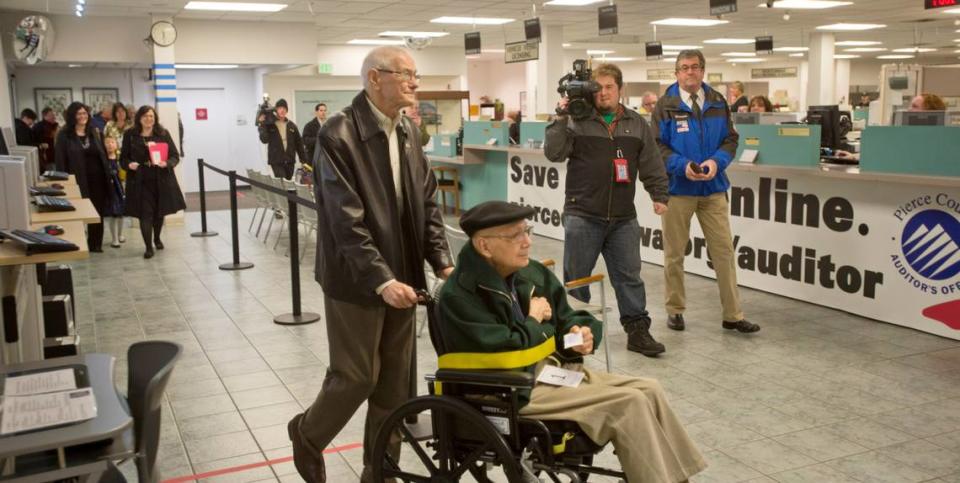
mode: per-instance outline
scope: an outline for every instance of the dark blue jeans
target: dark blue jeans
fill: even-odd
[[[640,318],[647,317],[645,285],[639,274],[642,266],[639,248],[640,244],[640,228],[636,219],[613,221],[609,221],[564,214],[563,218],[565,230],[564,259],[564,282],[589,276],[594,268],[600,253],[603,256],[611,282],[615,292],[622,325]],[[570,292],[573,297],[588,303],[590,298],[589,287],[581,287]]]

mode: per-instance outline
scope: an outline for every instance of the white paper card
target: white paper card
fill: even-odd
[[[744,163],[754,163],[759,153],[759,150],[748,149],[744,149],[739,159],[739,162]]]
[[[580,384],[584,376],[583,372],[572,371],[555,366],[545,365],[536,381],[547,384],[559,386],[576,387]]]
[[[569,333],[565,335],[563,340],[565,349],[566,349],[584,344],[582,333],[579,332],[575,333]]]
[[[3,394],[6,396],[19,396],[71,390],[76,389],[76,379],[73,369],[68,368],[10,377],[6,377]]]
[[[0,434],[6,435],[14,433],[91,419],[96,417],[97,411],[95,398],[91,388],[83,388],[77,390],[26,396],[4,396],[2,408],[2,423],[0,423]]]

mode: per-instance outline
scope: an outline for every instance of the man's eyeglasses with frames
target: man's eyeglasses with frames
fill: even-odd
[[[411,82],[414,80],[418,81],[421,79],[421,75],[414,71],[405,70],[403,71],[396,71],[388,69],[380,68],[375,69],[380,72],[391,73],[397,75],[401,78],[400,79],[406,82]]]
[[[533,234],[534,226],[526,226],[525,228],[513,234],[509,235],[491,235],[481,236],[484,238],[498,238],[507,240],[514,243],[519,243],[523,241],[525,237],[531,237]]]
[[[703,70],[703,66],[699,64],[694,64],[690,65],[683,65],[679,66],[677,70],[684,73],[691,72],[698,72]]]

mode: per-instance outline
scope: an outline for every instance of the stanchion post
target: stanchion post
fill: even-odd
[[[292,308],[292,313],[279,315],[274,318],[274,322],[281,325],[302,325],[316,322],[322,317],[318,314],[309,312],[305,313],[301,312],[301,299],[299,269],[299,254],[298,213],[297,192],[295,188],[287,189],[288,213],[289,230],[288,228],[291,278]]]
[[[240,262],[239,251],[239,239],[238,218],[236,170],[231,170],[227,173],[229,177],[230,197],[231,223],[233,262],[219,265],[219,269],[228,271],[241,270],[252,268],[255,264],[248,262]]]
[[[201,231],[191,233],[191,237],[207,237],[219,235],[214,231],[208,231],[207,224],[206,209],[205,192],[204,169],[204,161],[202,158],[198,158],[198,178],[199,184],[200,204],[201,226]]]

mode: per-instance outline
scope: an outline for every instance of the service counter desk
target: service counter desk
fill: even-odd
[[[725,172],[732,185],[729,196],[739,281],[741,285],[960,340],[960,176],[883,173],[855,167],[777,166],[769,155],[757,164],[732,163]],[[562,219],[567,164],[549,162],[539,149],[464,144],[464,159],[478,159],[478,164],[461,164],[465,209],[489,199],[503,199],[537,209],[532,222],[537,234],[563,240]],[[636,203],[641,229],[641,251],[644,261],[663,264],[661,223],[645,191],[638,186]],[[700,225],[693,223],[685,271],[713,278]]]

